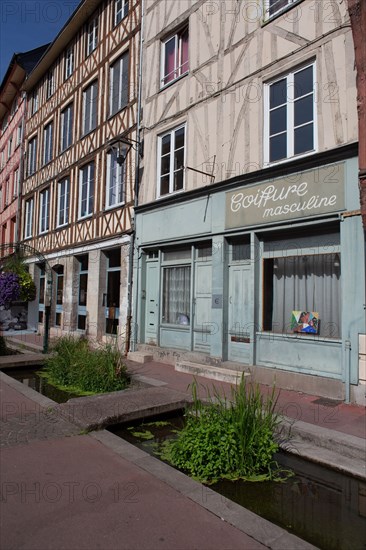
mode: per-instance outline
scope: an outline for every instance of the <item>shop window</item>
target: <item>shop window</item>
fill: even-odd
[[[171,193],[183,190],[184,184],[185,145],[185,126],[180,127],[172,130],[159,137],[158,148],[158,164],[159,168],[158,181],[158,195],[161,197]]]
[[[88,254],[86,254],[81,256],[77,257],[79,264],[79,268],[78,295],[77,325],[77,330],[86,330],[86,322],[87,312],[86,308],[87,304],[88,280]]]
[[[56,300],[55,313],[55,327],[61,327],[63,308],[63,303],[64,281],[64,266],[59,265],[59,266],[54,267],[55,274],[56,278],[55,285]]]
[[[120,288],[121,253],[121,249],[117,249],[106,252],[107,260],[107,290],[105,298],[106,314],[106,326],[105,328],[106,334],[111,334],[115,335],[118,333],[119,319]]]
[[[179,77],[187,73],[189,69],[189,55],[188,51],[189,47],[189,39],[188,26],[185,26],[173,35],[162,41],[161,85],[162,87],[175,80]]]
[[[316,147],[316,121],[315,86],[314,82],[315,74],[315,63],[301,68],[265,85],[265,163],[271,163],[315,151]]]
[[[162,322],[165,323],[180,325],[190,325],[190,304],[191,272],[191,266],[177,266],[173,267],[168,267],[164,268],[163,281],[163,299]]]
[[[319,321],[316,333],[322,337],[341,338],[341,291],[340,268],[340,255],[336,253],[328,254],[282,257],[264,260],[264,298],[263,327],[265,331],[272,331],[276,333],[288,334],[295,332],[291,326],[292,312],[294,311],[318,313]]]
[[[45,266],[44,264],[40,264],[39,266],[38,264],[39,272],[39,289],[38,312],[38,320],[39,324],[44,322],[45,302],[45,293],[46,275]]]

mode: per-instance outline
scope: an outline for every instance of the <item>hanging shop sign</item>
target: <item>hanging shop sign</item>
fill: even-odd
[[[225,225],[226,229],[261,224],[306,217],[344,210],[344,163],[339,163],[308,171],[292,174],[284,178],[272,180],[260,185],[245,187],[226,193],[226,220]]]

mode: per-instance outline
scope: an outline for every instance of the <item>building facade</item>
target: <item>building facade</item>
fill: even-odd
[[[359,367],[359,336],[365,333],[365,253],[358,184],[358,136],[354,45],[346,3],[299,1],[214,2],[184,1],[171,3],[162,1],[145,2],[143,65],[144,79],[142,133],[144,142],[143,177],[136,214],[136,233],[134,295],[135,347],[173,364],[176,360],[215,365],[237,363],[263,381],[331,397],[362,402],[366,375]]]
[[[44,255],[45,261],[30,257],[28,261],[38,289],[38,297],[29,308],[29,325],[41,331],[49,320],[51,336],[74,332],[100,341],[119,336],[122,345],[126,335],[128,310],[128,282],[132,207],[134,202],[136,122],[140,11],[139,2],[135,0],[86,0],[81,2],[26,81],[24,88],[28,96],[28,109],[25,128],[26,162],[22,201],[23,242]]]

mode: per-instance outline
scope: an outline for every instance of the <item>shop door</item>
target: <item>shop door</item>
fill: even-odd
[[[212,280],[212,271],[211,262],[209,263],[197,262],[195,268],[194,302],[193,349],[196,351],[210,353],[210,343],[212,326],[211,322]]]
[[[229,288],[228,311],[228,359],[232,361],[247,363],[249,362],[250,343],[250,324],[251,320],[250,311],[250,286],[251,274],[250,265],[231,265],[229,268]]]
[[[146,293],[145,316],[145,343],[157,345],[158,320],[159,318],[159,271],[158,262],[146,262]]]

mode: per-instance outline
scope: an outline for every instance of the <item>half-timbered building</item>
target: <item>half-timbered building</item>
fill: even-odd
[[[143,102],[144,173],[136,215],[136,265],[134,285],[136,333],[135,353],[153,356],[185,371],[229,366],[251,371],[260,382],[277,381],[277,386],[298,389],[329,397],[358,401],[363,400],[366,375],[358,366],[359,335],[365,334],[365,256],[358,185],[358,136],[354,45],[346,3],[305,0],[256,0],[252,2],[223,0],[217,2],[146,0],[144,13]]]
[[[22,201],[23,241],[45,257],[45,261],[40,261],[35,257],[28,260],[38,288],[37,300],[29,307],[29,325],[43,331],[49,306],[51,335],[75,331],[99,340],[118,335],[124,339],[128,310],[128,283],[132,205],[134,201],[136,125],[140,11],[138,0],[83,0],[51,44],[23,86],[28,96],[28,109],[26,123],[26,162]]]

